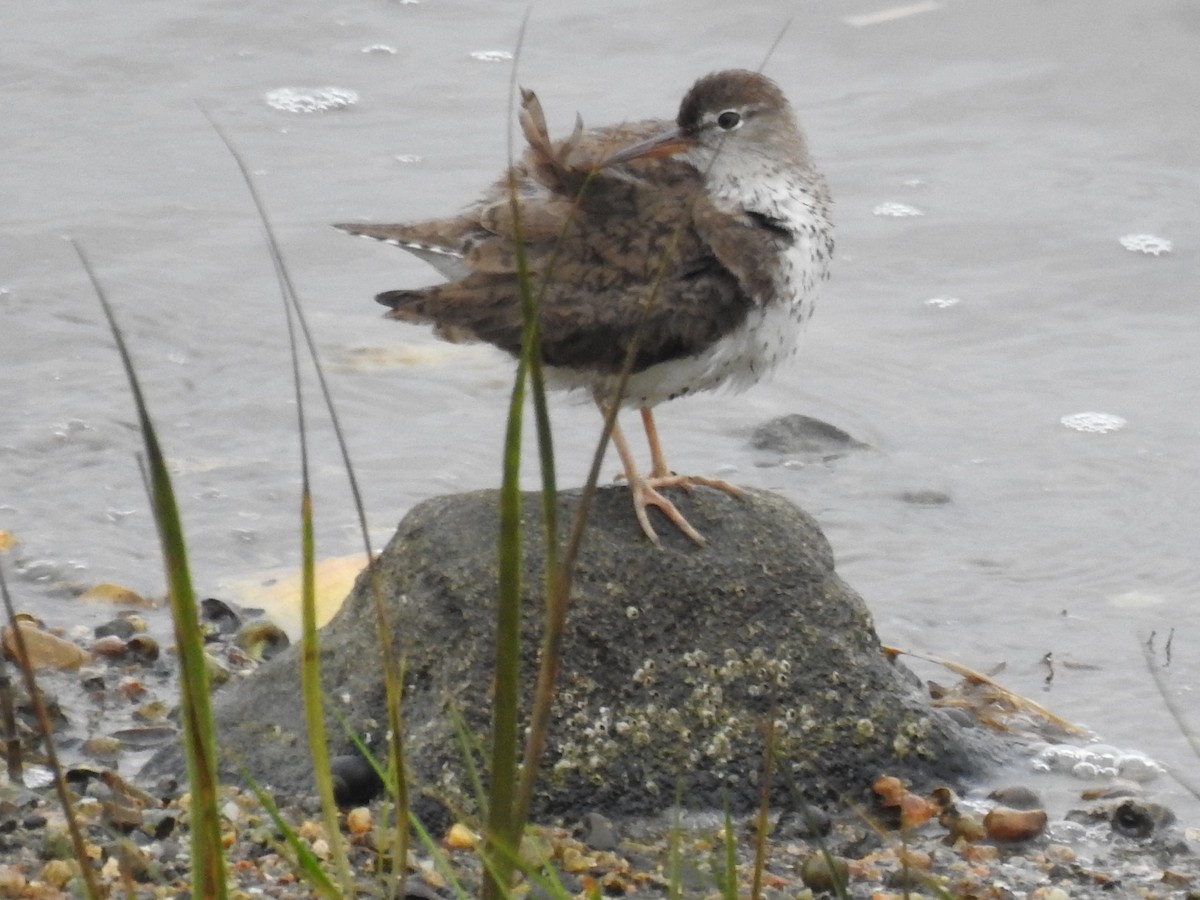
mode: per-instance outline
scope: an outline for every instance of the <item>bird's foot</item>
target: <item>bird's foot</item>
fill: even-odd
[[[738,499],[742,499],[745,495],[743,490],[735,485],[723,480],[694,475],[679,475],[672,472],[653,472],[647,480],[654,488],[667,487],[678,487],[688,492],[692,490],[695,485],[703,486],[722,491]]]
[[[636,516],[644,532],[655,545],[660,545],[660,539],[650,523],[646,507],[652,506],[656,508],[686,536],[700,546],[705,546],[706,540],[687,520],[674,504],[660,492],[660,488],[677,487],[690,492],[696,484],[723,491],[740,499],[745,495],[740,488],[722,480],[698,476],[685,476],[669,474],[640,479],[630,485]]]

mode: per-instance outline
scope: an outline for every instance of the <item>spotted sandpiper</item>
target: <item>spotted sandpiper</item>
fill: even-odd
[[[520,160],[474,205],[456,217],[409,224],[341,224],[338,229],[403,247],[426,260],[451,280],[435,287],[387,291],[376,296],[391,318],[431,325],[447,341],[486,341],[515,355],[520,352],[522,325],[517,245],[521,246],[537,304],[541,357],[550,386],[589,389],[602,411],[616,404],[639,408],[652,456],[649,475],[640,474],[621,429],[614,423],[612,435],[632,493],[636,516],[647,537],[659,542],[646,510],[653,505],[697,544],[705,541],[660,489],[701,485],[740,495],[739,488],[718,479],[673,474],[664,460],[652,408],[665,400],[723,386],[744,390],[793,354],[800,327],[811,313],[819,282],[827,277],[833,246],[827,187],[811,161],[804,137],[782,92],[770,79],[751,71],[729,70],[704,76],[685,94],[675,123],[655,120],[584,130],[580,121],[567,139],[551,142],[537,96],[524,90],[520,121],[529,145]],[[618,397],[622,370],[629,364],[629,377]]]

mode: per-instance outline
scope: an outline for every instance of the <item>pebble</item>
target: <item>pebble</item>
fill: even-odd
[[[460,823],[454,823],[446,834],[444,841],[445,845],[452,849],[468,849],[476,845],[480,837],[464,824]]]
[[[94,585],[79,596],[79,600],[86,602],[105,602],[115,606],[146,608],[154,608],[155,604],[132,589],[116,584],[105,582]]]
[[[114,637],[125,640],[131,637],[135,632],[134,624],[125,617],[118,617],[95,627],[93,634],[98,639]]]
[[[599,813],[593,812],[585,815],[576,831],[579,840],[589,848],[599,851],[612,851],[616,849],[618,844],[618,834],[612,821]]]
[[[1036,792],[1029,788],[1022,785],[1011,785],[996,788],[987,795],[989,799],[994,800],[999,804],[1017,810],[1028,810],[1039,809],[1043,807],[1043,802]]]
[[[1018,842],[1025,841],[1040,835],[1047,825],[1048,817],[1044,810],[1017,810],[1004,807],[996,807],[985,815],[983,825],[989,838],[996,841],[1007,842]]]
[[[160,653],[160,646],[154,638],[144,634],[136,634],[127,641],[127,651],[130,658],[144,665],[158,660]]]
[[[1172,824],[1175,820],[1174,812],[1159,804],[1141,800],[1136,798],[1122,800],[1113,810],[1110,819],[1111,828],[1119,834],[1138,839],[1148,837],[1161,827]]]
[[[928,884],[943,884],[951,897],[1098,900],[1124,896],[1158,900],[1195,898],[1200,859],[1182,851],[1171,811],[1127,790],[1096,794],[1072,821],[1041,822],[1040,839],[989,843],[978,831],[955,825],[970,818],[951,791],[935,792],[931,800],[890,779],[880,785],[895,808],[925,806],[937,817],[909,824],[902,837],[898,832],[879,834],[844,811],[783,812],[766,838],[767,872],[762,896],[771,900],[811,898],[823,864],[822,846],[838,857],[835,872],[845,865],[854,897],[931,896]],[[70,768],[71,789],[81,796],[78,809],[106,894],[123,893],[125,872],[135,878],[135,896],[175,897],[187,888],[188,844],[186,801],[177,799],[178,789],[169,778],[152,785],[124,786],[107,767],[112,753],[178,739],[178,727],[167,722],[136,728],[114,727],[80,742],[99,762]],[[719,815],[680,831],[669,815],[651,825],[589,811],[572,830],[534,825],[522,851],[533,863],[548,867],[575,894],[629,895],[656,900],[669,894],[667,874],[678,863],[685,896],[717,896],[712,859],[725,853]],[[74,853],[51,787],[44,782],[32,790],[0,785],[0,896],[26,896],[38,881],[42,891],[73,891]],[[232,896],[308,897],[312,894],[278,852],[275,828],[251,794],[228,788],[222,795]],[[168,653],[154,662],[102,656],[78,672],[56,677],[103,692],[101,719],[119,710],[127,717],[137,708],[158,718],[167,712],[156,694],[175,659]],[[381,786],[372,768],[358,756],[346,756],[332,762],[340,780],[369,795],[349,805],[343,824],[352,867],[365,884],[382,861],[372,834],[391,819],[371,801]],[[463,825],[456,838],[445,834],[442,853],[468,896],[477,896],[482,868],[474,850],[478,838]],[[330,853],[323,827],[313,819],[320,805],[313,797],[290,797],[282,813],[317,856]],[[404,887],[408,897],[433,898],[451,896],[433,858],[414,843],[411,860],[417,868]],[[738,895],[748,895],[757,835],[753,817],[737,823]],[[992,793],[1003,814],[1043,816],[1036,794],[1023,786],[1007,786]],[[232,632],[207,646],[214,659],[228,660]],[[118,625],[108,634],[87,635],[86,642],[111,636],[126,643],[136,634]],[[524,896],[545,896],[536,885],[524,885]],[[1130,838],[1150,824],[1150,839]],[[47,634],[27,618],[20,627]]]
[[[1200,873],[1200,860],[1188,853],[1168,858],[1127,848],[1115,854],[1107,843],[983,844],[964,842],[947,847],[945,830],[932,821],[904,833],[877,834],[855,818],[831,817],[831,830],[819,840],[768,836],[763,897],[772,900],[811,898],[830,888],[833,879],[821,848],[835,855],[834,872],[849,879],[850,896],[868,898],[944,896],[928,891],[931,884],[943,885],[947,896],[1039,900],[1109,900],[1114,897],[1181,900]],[[712,860],[724,854],[721,817],[683,829],[666,815],[655,824],[622,822],[593,811],[574,830],[532,825],[521,852],[533,865],[549,867],[574,897],[594,889],[606,896],[630,895],[649,900],[668,897],[674,865],[685,896],[718,896]],[[151,796],[145,809],[123,813],[101,770],[89,777],[89,800],[79,804],[83,815],[106,830],[87,827],[87,839],[96,853],[96,869],[108,892],[122,892],[124,872],[133,874],[137,896],[174,897],[187,889],[187,835],[178,800],[159,807]],[[276,851],[276,830],[251,794],[226,788],[221,796],[232,897],[308,898],[312,893]],[[26,794],[25,802],[37,804],[3,834],[4,862],[0,864],[0,896],[25,896],[31,882],[70,884],[75,870],[72,848],[50,789]],[[373,805],[350,809],[343,824],[351,865],[366,886],[380,859],[373,842],[353,839],[369,833],[383,817]],[[443,857],[468,896],[477,896],[482,868],[474,851],[479,837],[461,823],[442,836]],[[321,823],[312,818],[310,798],[292,798],[281,811],[303,842],[332,873],[330,846]],[[414,845],[405,895],[416,898],[449,897],[446,879],[433,858]],[[734,823],[738,834],[749,836],[737,843],[738,894],[748,895],[756,842],[751,818]],[[617,839],[613,850],[584,845],[581,835],[606,841],[609,827]],[[529,884],[518,891],[531,898],[559,896]],[[102,820],[92,818],[96,807],[107,808]],[[628,829],[637,840],[620,837]]]
[[[789,810],[781,815],[772,833],[782,839],[805,839],[826,836],[832,828],[832,818],[823,810],[813,806],[808,806],[801,811]]]
[[[346,818],[347,829],[351,835],[362,835],[368,833],[373,827],[371,811],[368,807],[356,807],[348,812]]]
[[[235,645],[243,650],[253,659],[260,662],[268,660],[290,645],[290,641],[286,634],[275,624],[267,620],[259,620],[244,625],[238,629],[235,638]]]
[[[754,450],[792,457],[799,457],[817,460],[827,460],[842,456],[853,450],[864,449],[868,446],[836,426],[802,414],[789,414],[765,422],[755,428],[750,438],[750,445]]]
[[[16,623],[32,665],[36,669],[46,668],[59,669],[77,669],[90,658],[88,653],[71,641],[44,630],[35,622],[25,619]],[[3,648],[9,659],[15,660],[19,659],[16,636],[11,626],[4,626],[2,633]]]
[[[382,792],[384,785],[371,763],[358,754],[334,756],[330,761],[335,800],[339,806],[359,806],[367,803]]]
[[[849,877],[849,863],[844,859],[831,856],[827,858],[825,853],[817,852],[805,859],[800,870],[802,880],[805,885],[815,891],[836,891],[847,886]]]

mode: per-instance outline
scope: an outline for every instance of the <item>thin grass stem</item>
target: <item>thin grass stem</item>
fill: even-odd
[[[756,831],[751,892],[751,900],[761,900],[767,853],[767,839],[770,828],[770,816],[771,794],[774,772],[775,756],[778,751],[775,724],[775,711],[773,707],[765,725],[765,732],[763,766],[760,785],[760,800],[756,820]]]
[[[295,856],[298,874],[311,886],[318,895],[329,900],[340,900],[342,895],[321,867],[320,862],[310,849],[302,842],[296,832],[283,818],[273,800],[247,771],[243,770],[242,776],[284,838],[286,844]]]
[[[228,896],[217,800],[218,781],[214,730],[204,649],[180,516],[166,464],[133,363],[105,291],[80,244],[70,241],[93,287],[113,335],[131,389],[143,438],[151,504],[162,550],[180,668],[180,711],[192,798],[191,813],[192,884],[194,895],[221,900]]]
[[[539,345],[537,319],[526,255],[521,237],[515,176],[509,187],[509,199],[516,221],[514,242],[523,321],[521,350],[508,409],[503,455],[499,513],[497,606],[495,642],[494,687],[486,841],[483,856],[485,866],[483,892],[485,900],[499,900],[509,889],[524,823],[518,809],[518,757],[519,749],[522,561],[522,500],[520,486],[521,440],[527,377],[535,364]],[[517,66],[528,20],[528,12],[517,35],[513,66]],[[510,82],[510,108],[515,101],[515,82]],[[513,153],[511,128],[509,135],[510,173]]]
[[[338,446],[350,489],[362,539],[382,658],[388,719],[389,769],[395,781],[393,786],[398,806],[398,823],[393,854],[402,870],[406,867],[408,852],[408,831],[404,824],[408,818],[408,795],[403,737],[401,665],[398,661],[389,614],[383,601],[382,586],[371,543],[363,499],[344,434],[313,336],[285,262],[264,203],[244,159],[231,140],[207,109],[200,106],[202,112],[236,163],[262,224],[285,305],[294,316],[305,342]],[[394,882],[389,894],[395,895],[397,886]],[[292,321],[289,315],[289,334]]]
[[[723,859],[720,866],[719,886],[725,900],[738,900],[737,856],[736,852],[737,840],[729,805],[728,796],[724,800],[723,843]]]
[[[58,755],[51,722],[38,685],[22,629],[18,621],[4,574],[3,565],[0,563],[0,590],[16,654],[17,667],[21,672],[45,748],[48,766],[53,775],[55,787],[66,822],[75,858],[79,864],[85,897],[89,900],[98,900],[100,894],[92,864],[75,812],[74,805]]]

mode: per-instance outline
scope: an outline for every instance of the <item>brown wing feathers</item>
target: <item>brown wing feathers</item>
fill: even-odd
[[[392,309],[387,316],[404,321],[432,324],[440,337],[453,341],[482,340],[514,353],[519,351],[521,324],[515,242],[522,241],[538,298],[543,358],[547,364],[614,373],[623,364],[627,347],[640,327],[635,372],[657,362],[698,353],[745,317],[753,301],[699,238],[692,219],[701,186],[693,168],[672,159],[648,160],[626,170],[598,168],[613,151],[663,129],[663,123],[651,122],[586,131],[578,119],[571,137],[557,142],[550,140],[542,107],[533,92],[523,90],[519,121],[529,149],[478,206],[452,221],[412,225],[338,226],[344,230],[393,242],[428,246],[431,241],[462,255],[470,273],[458,280],[425,289],[385,291],[375,299]]]

